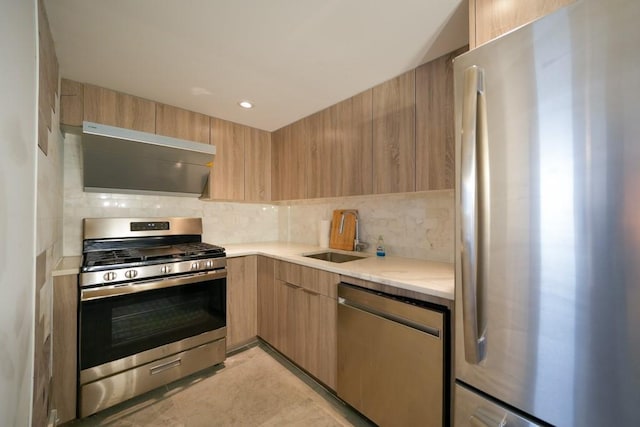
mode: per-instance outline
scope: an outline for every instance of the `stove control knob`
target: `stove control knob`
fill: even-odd
[[[125,276],[126,278],[131,279],[137,277],[138,273],[136,270],[129,270],[125,272]]]
[[[205,267],[208,268],[212,268],[213,266],[213,262],[211,260],[207,260],[205,263]]]
[[[115,272],[108,272],[104,274],[103,277],[105,281],[112,281],[116,279],[117,275]]]
[[[195,270],[199,269],[199,263],[195,262],[191,264],[191,270]]]
[[[162,266],[160,270],[162,274],[167,274],[171,272],[171,266],[167,265],[166,266]]]

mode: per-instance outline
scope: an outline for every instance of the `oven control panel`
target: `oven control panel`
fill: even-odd
[[[185,261],[159,265],[152,265],[133,268],[127,268],[113,269],[109,271],[86,272],[80,273],[80,284],[82,287],[98,285],[108,283],[114,283],[151,278],[157,278],[170,275],[174,275],[186,273],[201,272],[211,270],[222,269],[226,267],[226,257],[221,257],[210,259],[204,259],[196,261]]]

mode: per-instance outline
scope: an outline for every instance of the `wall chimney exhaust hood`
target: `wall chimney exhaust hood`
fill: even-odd
[[[205,189],[216,150],[214,146],[137,131],[88,122],[84,121],[82,131],[83,160],[84,180],[83,184],[85,192],[105,192],[200,197]]]

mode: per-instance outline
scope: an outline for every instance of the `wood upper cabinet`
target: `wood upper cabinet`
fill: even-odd
[[[225,120],[215,118],[211,118],[210,123],[210,143],[216,146],[216,153],[214,163],[210,177],[210,197],[214,199],[235,200],[244,200],[245,196],[245,182],[244,178],[245,168],[244,162],[245,158],[245,126]]]
[[[307,198],[344,196],[370,194],[372,190],[372,91],[368,90],[308,117],[308,138],[306,158],[307,164],[306,179],[307,180]]]
[[[271,133],[269,132],[244,126],[244,144],[245,148],[244,161],[244,201],[263,202],[271,201]]]
[[[474,48],[487,42],[507,32],[553,12],[562,7],[574,2],[576,0],[529,0],[525,1],[507,0],[469,0],[470,40],[470,48]]]
[[[156,134],[208,144],[210,139],[210,127],[209,116],[163,104],[156,104]]]
[[[466,47],[440,57],[417,68],[415,76],[416,84],[416,191],[448,189],[453,189],[455,180],[455,143],[454,120],[453,65],[453,58],[467,50]]]
[[[285,200],[302,199],[306,197],[306,172],[305,168],[306,146],[308,140],[309,118],[298,121],[276,131],[272,134],[272,201]]]
[[[84,100],[83,104],[84,120],[97,123],[140,131],[152,133],[156,132],[156,104],[152,101],[147,100],[85,83],[84,88]]]
[[[226,341],[227,349],[232,349],[248,343],[254,340],[257,334],[257,256],[248,256],[248,257],[227,258],[227,334]]]
[[[372,98],[373,106],[373,194],[415,191],[415,69],[373,88]]]
[[[62,78],[61,80],[60,101],[60,123],[64,125],[75,126],[82,126],[84,114],[84,85],[81,83]]]

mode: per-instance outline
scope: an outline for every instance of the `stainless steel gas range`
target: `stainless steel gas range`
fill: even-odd
[[[201,242],[202,222],[199,218],[102,218],[84,220],[83,262],[80,277],[79,332],[79,416],[84,417],[197,371],[224,361],[226,346],[226,256],[224,248]]]

